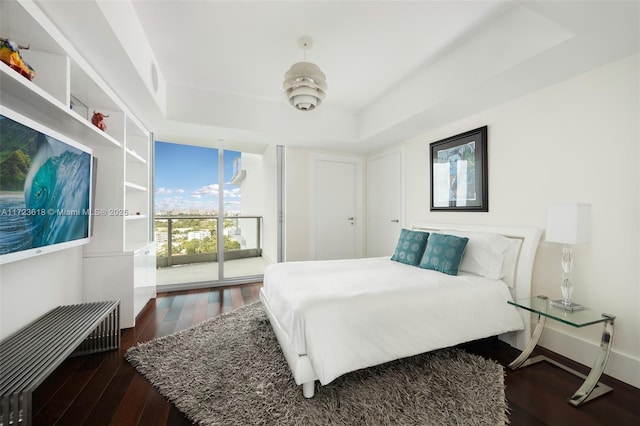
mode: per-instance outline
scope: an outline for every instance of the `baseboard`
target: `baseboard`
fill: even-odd
[[[588,367],[592,367],[596,359],[599,348],[599,342],[596,343],[580,339],[549,327],[545,327],[538,345],[575,361]],[[604,374],[608,375],[614,378],[640,389],[640,360],[619,352],[615,351],[615,335],[614,342]]]

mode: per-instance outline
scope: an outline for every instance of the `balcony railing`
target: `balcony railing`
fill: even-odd
[[[217,262],[219,257],[217,241],[221,234],[224,243],[224,261],[254,257],[260,257],[262,253],[262,216],[224,216],[224,228],[222,234],[217,232],[218,216],[155,216],[154,220],[155,224],[154,228],[157,253],[157,268],[172,267],[170,266],[207,262]]]

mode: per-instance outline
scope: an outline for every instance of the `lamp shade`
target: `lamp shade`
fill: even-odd
[[[298,110],[307,111],[315,109],[325,98],[327,88],[326,77],[325,75],[316,64],[304,61],[293,64],[289,70],[285,73],[285,79],[283,85],[285,93],[291,104]]]
[[[587,243],[590,239],[590,226],[591,204],[569,203],[564,204],[555,204],[548,207],[547,225],[545,236],[545,241],[550,242],[568,244],[576,244]]]

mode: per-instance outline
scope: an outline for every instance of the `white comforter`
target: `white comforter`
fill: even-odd
[[[307,355],[316,374],[323,385],[348,372],[413,355],[523,328],[523,323],[514,307],[506,303],[512,298],[505,283],[467,274],[452,276],[392,261],[387,257],[378,258],[282,263],[270,265],[265,272],[263,290],[273,314],[289,337],[294,353]]]

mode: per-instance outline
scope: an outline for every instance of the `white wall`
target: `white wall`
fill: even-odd
[[[421,221],[516,225],[545,228],[547,205],[555,202],[572,201],[592,204],[592,243],[575,247],[574,286],[574,301],[616,316],[613,350],[606,372],[640,388],[640,337],[639,210],[638,160],[640,140],[638,122],[640,115],[639,55],[635,55],[505,104],[406,141],[406,224]],[[429,143],[484,125],[488,125],[489,193],[489,213],[429,212]],[[545,347],[587,365],[593,365],[602,330],[601,325],[577,329],[549,320],[540,344]],[[533,294],[544,294],[554,298],[559,297],[561,245],[542,242],[538,252],[533,278]]]
[[[62,305],[82,303],[82,281],[83,269],[82,246],[67,249],[0,266],[0,339],[3,339],[53,308]]]
[[[264,187],[269,189],[264,194],[265,196],[263,218],[264,216],[263,237],[263,255],[271,264],[277,261],[278,206],[277,189],[277,147],[273,145],[266,149],[263,155],[264,168],[265,172],[262,176]]]
[[[263,237],[262,241],[263,247],[263,257],[270,263],[275,263],[277,259],[277,162],[276,145],[268,147],[263,154],[242,153],[242,169],[247,170],[247,174],[242,183],[242,202],[241,209],[242,215],[254,215],[263,217]],[[246,235],[248,239],[253,236]]]
[[[284,219],[285,227],[285,261],[309,260],[311,258],[309,241],[311,222],[311,200],[310,196],[311,176],[311,155],[312,151],[298,148],[287,148],[285,164],[285,215]]]

